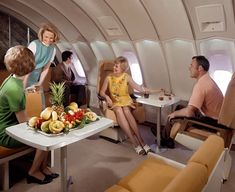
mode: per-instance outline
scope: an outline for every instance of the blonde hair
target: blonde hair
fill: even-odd
[[[60,37],[59,38],[59,33],[57,27],[50,23],[46,23],[48,24],[42,24],[40,28],[38,33],[38,37],[41,42],[43,41],[43,35],[45,31],[48,31],[54,34],[54,43],[58,41],[59,41]]]
[[[4,57],[4,62],[6,67],[9,72],[15,74],[19,76],[23,76],[31,72],[35,69],[35,59],[34,55],[32,51],[26,47],[21,45],[16,45],[18,46],[11,47],[6,53]]]
[[[129,65],[128,61],[125,57],[121,56],[120,56],[118,57],[114,60],[114,62],[115,64],[120,63],[120,66],[123,71],[127,71],[129,69]]]

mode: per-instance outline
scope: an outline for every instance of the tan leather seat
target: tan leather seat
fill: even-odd
[[[175,140],[179,143],[191,149],[196,150],[200,146],[203,141],[213,134],[220,136],[224,139],[225,147],[226,154],[224,160],[224,180],[227,180],[228,178],[232,163],[231,157],[229,153],[232,143],[234,134],[235,124],[235,115],[234,111],[235,107],[235,73],[234,73],[228,86],[221,109],[218,120],[213,120],[205,118],[205,120],[200,121],[193,118],[184,118],[186,117],[181,118],[173,119],[173,123],[172,131],[177,130],[178,133],[176,135]]]
[[[108,108],[106,101],[99,95],[100,90],[107,75],[108,75],[113,72],[113,70],[114,62],[111,60],[104,60],[99,63],[99,67],[97,85],[97,93],[99,100],[99,106],[103,115],[108,118],[112,119],[114,121],[114,125],[117,126],[118,126],[117,120],[115,114],[113,110]],[[100,133],[100,135],[111,139],[115,141],[121,141],[126,138],[125,137],[120,129],[115,128],[111,128]],[[144,108],[141,104],[135,103],[136,109],[135,108],[132,112],[135,118],[138,123],[141,123],[145,121],[145,112]],[[130,86],[129,89],[130,95],[133,95],[134,92],[132,88]],[[130,70],[128,70],[127,73],[130,74]],[[106,93],[108,94],[108,89]]]

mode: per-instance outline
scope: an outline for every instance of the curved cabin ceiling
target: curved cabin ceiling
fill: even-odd
[[[122,54],[131,52],[135,54],[139,63],[144,79],[144,84],[153,88],[157,88],[162,87],[175,93],[185,99],[189,98],[194,81],[189,77],[188,66],[193,55],[206,53],[209,57],[211,52],[204,52],[201,48],[201,43],[206,43],[206,46],[210,47],[210,42],[217,38],[227,40],[233,43],[235,36],[234,11],[234,0],[129,0],[39,0],[35,1],[29,0],[0,0],[0,10],[17,18],[37,32],[41,23],[50,22],[54,24],[58,27],[62,37],[57,47],[60,51],[71,49],[75,50],[78,56],[81,61],[87,76],[89,85],[95,89],[97,76],[97,65],[100,60],[105,59],[111,59]],[[234,55],[231,59],[233,67],[235,62]],[[220,48],[213,48],[219,53],[221,52]],[[56,54],[60,57],[60,52]]]

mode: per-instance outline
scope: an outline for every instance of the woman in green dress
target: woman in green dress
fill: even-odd
[[[25,75],[33,71],[35,67],[35,59],[33,53],[27,48],[23,46],[19,45],[9,49],[6,54],[4,58],[4,62],[8,71],[12,74],[5,79],[0,88],[0,145],[9,148],[17,148],[25,145],[15,140],[6,134],[5,130],[7,127],[15,125],[24,122],[28,120],[25,110],[25,93],[24,89],[23,82],[26,76]],[[58,177],[59,175],[51,172],[47,166],[48,152],[37,149],[36,152],[33,163],[28,173],[27,178],[27,183],[31,183],[46,184],[51,182],[53,178]]]

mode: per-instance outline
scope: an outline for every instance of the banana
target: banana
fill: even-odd
[[[58,120],[54,120],[53,122],[52,120],[49,124],[49,129],[52,133],[56,134],[61,132],[64,128],[65,127],[63,122],[62,122]]]
[[[47,132],[45,133],[49,132],[49,125],[51,121],[52,120],[50,120],[42,122],[40,129],[44,132]]]
[[[48,120],[51,116],[53,109],[50,107],[45,108],[42,112],[41,111],[40,117],[44,119],[44,120]]]
[[[58,116],[56,111],[52,111],[52,119],[53,121],[58,120]]]
[[[91,111],[87,112],[84,114],[87,116],[88,120],[92,121],[96,121],[97,117],[96,113],[95,113]]]
[[[36,116],[32,117],[31,117],[28,122],[28,124],[29,126],[34,128],[36,124],[36,122],[38,118],[39,117],[34,117]]]

